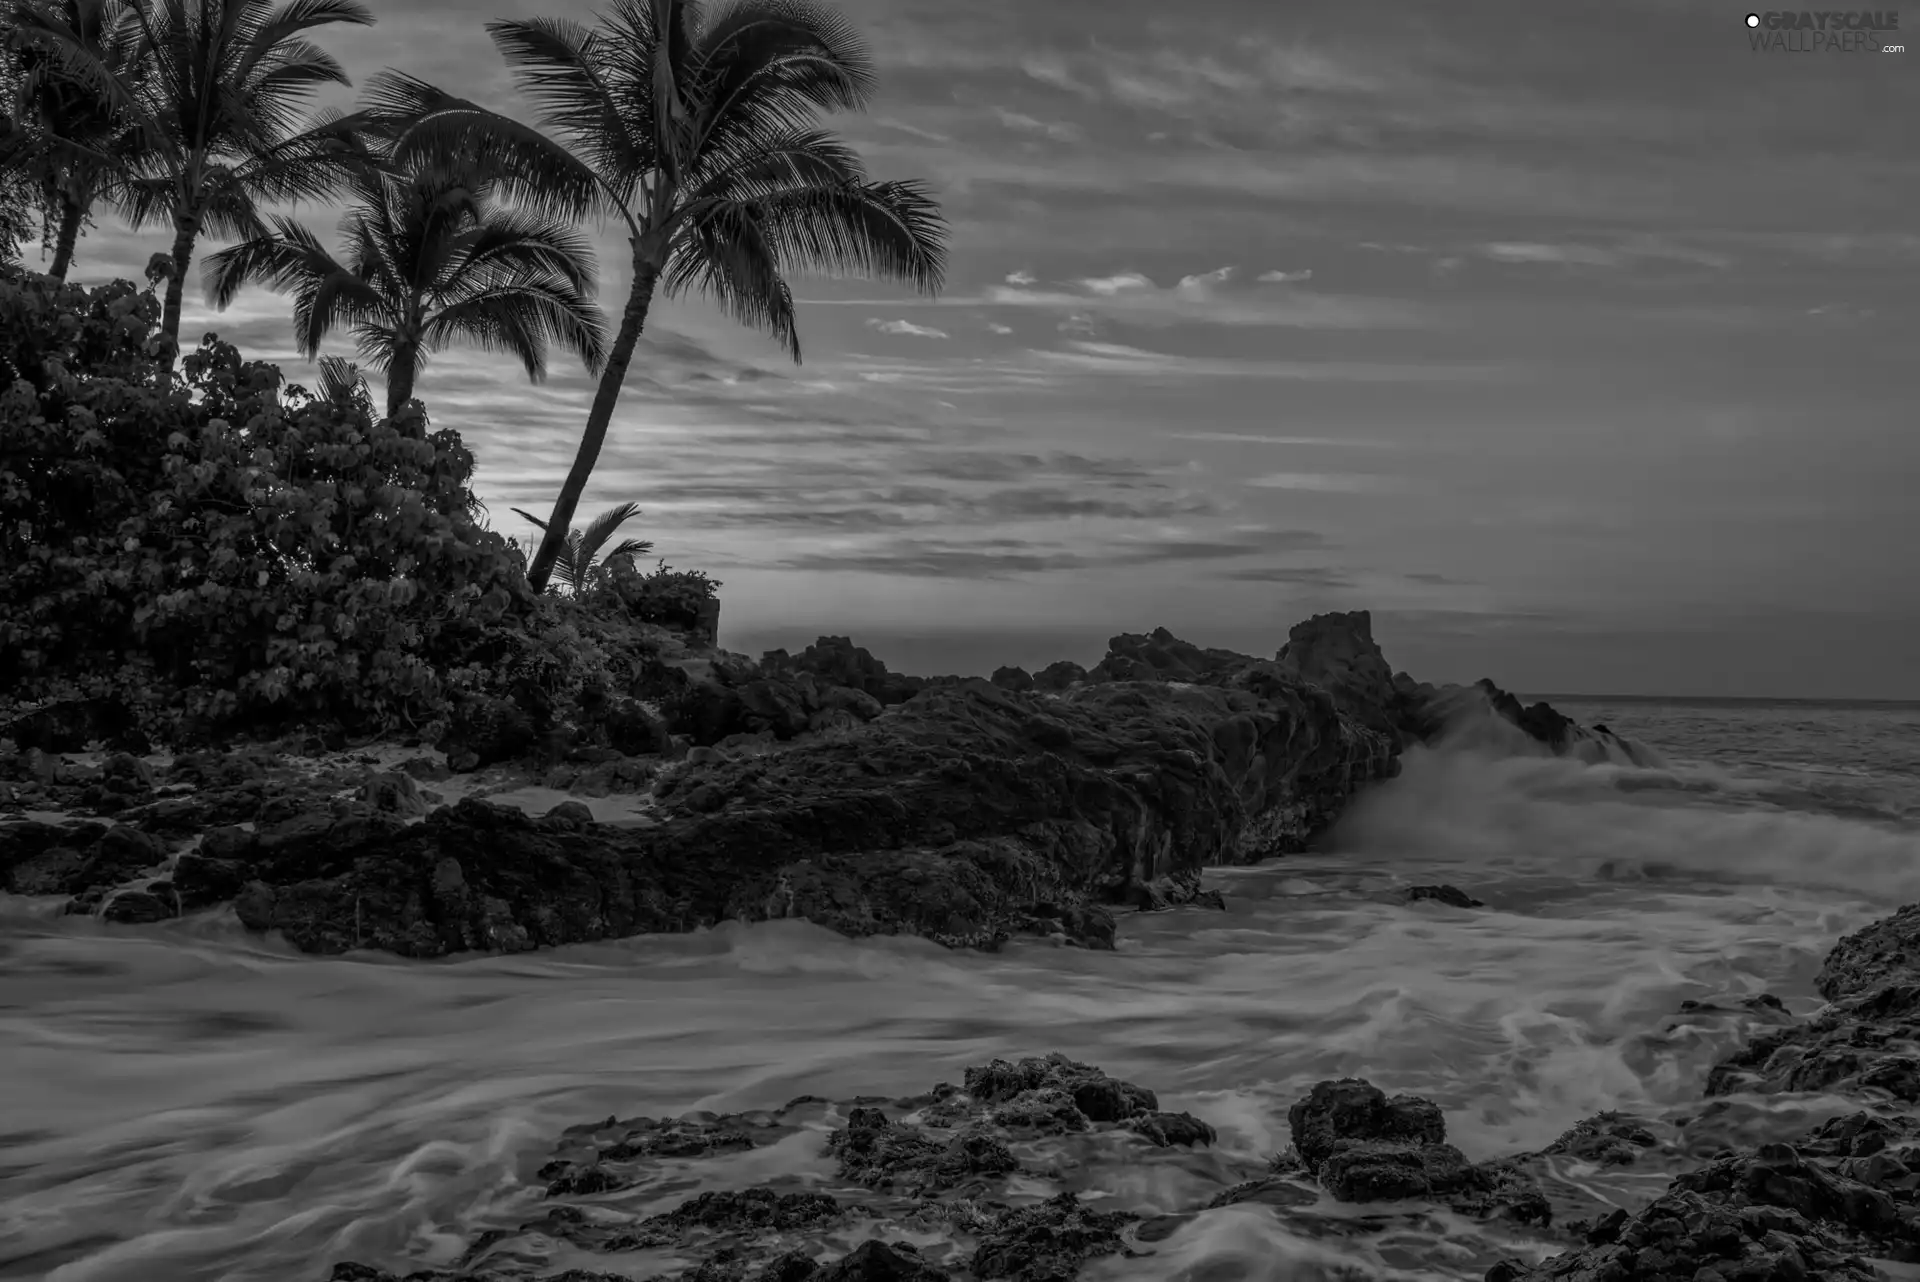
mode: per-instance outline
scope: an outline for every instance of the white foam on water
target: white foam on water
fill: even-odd
[[[801,922],[781,922],[430,964],[379,956],[307,957],[241,930],[228,911],[136,928],[56,916],[48,902],[0,901],[0,1279],[275,1282],[346,1257],[411,1268],[452,1259],[475,1228],[513,1222],[537,1194],[530,1175],[564,1127],[597,1118],[777,1106],[796,1096],[914,1095],[986,1058],[1062,1051],[1144,1085],[1218,1126],[1226,1155],[1252,1161],[1287,1145],[1286,1109],[1320,1078],[1356,1075],[1439,1102],[1455,1141],[1474,1158],[1538,1146],[1603,1107],[1665,1115],[1697,1104],[1701,1076],[1735,1034],[1707,1021],[1662,1041],[1680,1002],[1775,992],[1808,1007],[1812,975],[1836,936],[1920,895],[1920,846],[1911,832],[1825,815],[1736,808],[1726,781],[1671,766],[1414,751],[1401,777],[1358,803],[1322,853],[1213,876],[1229,905],[1128,916],[1123,950],[1105,955],[1018,941],[996,956],[950,952],[916,939],[849,940]],[[1385,1235],[1306,1236],[1264,1206],[1239,1206],[1194,1216],[1143,1260],[1103,1262],[1089,1277],[1119,1279],[1468,1278],[1484,1268],[1436,1239],[1416,1249]],[[825,1168],[814,1136],[727,1161],[728,1182]],[[1114,1193],[1156,1212],[1186,1178],[1142,1171]],[[1453,883],[1488,904],[1472,911],[1400,900],[1409,883]]]

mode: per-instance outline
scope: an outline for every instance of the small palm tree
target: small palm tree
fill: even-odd
[[[313,360],[330,329],[339,324],[351,331],[363,361],[386,376],[390,417],[412,397],[417,376],[430,355],[460,341],[516,356],[535,383],[545,379],[548,343],[563,345],[596,371],[605,355],[604,321],[590,300],[595,287],[593,257],[587,240],[560,221],[494,206],[491,181],[471,166],[445,165],[404,173],[364,168],[348,180],[357,200],[343,220],[344,263],[326,251],[310,231],[288,218],[274,216],[273,230],[213,254],[207,261],[208,297],[223,310],[249,280],[294,292],[294,339],[301,354]]]
[[[337,60],[306,38],[307,31],[336,23],[371,24],[374,17],[359,0],[289,0],[275,9],[268,0],[137,0],[139,83],[111,65],[51,17],[46,4],[29,0],[17,23],[27,37],[58,53],[65,73],[83,82],[138,125],[138,142],[114,158],[120,171],[113,199],[134,227],[168,223],[174,231],[162,315],[162,331],[177,342],[184,282],[196,242],[203,231],[235,240],[256,237],[266,230],[257,212],[260,202],[324,197],[332,193],[363,158],[356,149],[356,121],[329,112],[300,130],[294,110],[324,84],[350,82]]]
[[[627,502],[608,509],[586,527],[569,531],[563,541],[563,552],[555,562],[553,577],[573,591],[578,591],[588,583],[594,570],[620,556],[644,556],[653,550],[653,543],[644,540],[626,539],[602,556],[601,550],[620,525],[639,512],[638,504]],[[521,509],[512,510],[544,532],[548,531],[548,522]]]
[[[15,20],[5,44],[18,76],[11,114],[15,127],[0,145],[0,168],[21,176],[38,192],[40,205],[47,211],[54,251],[48,271],[55,279],[66,279],[80,232],[97,199],[110,190],[121,160],[137,146],[135,121],[87,82],[66,72],[59,50],[71,43],[122,84],[137,88],[143,73],[139,14],[130,0],[20,0],[10,7]],[[57,37],[41,28],[58,28]]]
[[[943,282],[945,221],[922,183],[870,181],[856,153],[812,123],[825,110],[863,107],[874,89],[872,65],[857,35],[837,13],[810,0],[731,0],[710,8],[694,0],[616,0],[595,28],[553,18],[490,22],[486,27],[546,125],[561,134],[571,150],[530,127],[391,71],[369,84],[379,113],[412,122],[398,146],[403,154],[490,154],[502,164],[514,197],[569,216],[609,212],[625,222],[631,254],[632,285],[577,452],[528,575],[537,590],[551,571],[599,453],[656,288],[671,295],[697,289],[715,296],[741,322],[770,332],[798,362],[800,349],[787,273],[809,269],[887,276],[931,292]]]
[[[373,401],[370,387],[356,364],[336,355],[319,357],[320,375],[318,393],[320,399],[342,407],[357,408],[371,415],[373,411]]]

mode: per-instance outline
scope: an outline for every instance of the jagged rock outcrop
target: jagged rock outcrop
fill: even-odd
[[[646,832],[607,828],[574,815],[537,823],[511,811],[465,805],[408,828],[431,804],[409,789],[418,761],[353,802],[315,782],[305,792],[245,753],[178,757],[162,797],[137,757],[81,769],[33,749],[12,762],[38,788],[90,800],[147,832],[172,837],[245,822],[261,828],[248,840],[207,839],[168,870],[78,838],[32,830],[12,843],[35,848],[0,870],[17,886],[75,895],[80,910],[102,911],[114,886],[143,892],[105,915],[148,919],[235,897],[243,921],[320,952],[371,946],[423,957],[468,949],[513,949],[699,926],[727,919],[804,918],[849,934],[914,933],[955,945],[993,946],[1013,933],[1036,932],[1099,948],[1113,943],[1112,904],[1152,909],[1211,901],[1198,884],[1202,868],[1305,849],[1362,787],[1394,775],[1413,699],[1390,681],[1366,613],[1309,619],[1274,661],[1191,645],[1165,630],[1117,636],[1093,672],[1056,663],[1036,678],[1009,667],[995,681],[904,678],[843,637],[823,637],[796,656],[773,650],[758,664],[679,631],[638,623],[628,639],[634,686],[584,699],[582,723],[561,725],[536,691],[463,705],[443,741],[449,769],[533,760],[544,783],[590,796],[651,791],[658,823]],[[1522,721],[1547,733],[1560,724],[1529,714]]]
[[[1372,728],[1389,734],[1403,731],[1405,719],[1399,707],[1401,700],[1391,669],[1373,636],[1370,611],[1319,614],[1291,627],[1288,641],[1275,656],[1282,669],[1330,692],[1338,708]]]
[[[767,651],[762,657],[760,667],[766,675],[775,677],[804,674],[813,675],[823,687],[855,689],[871,696],[885,707],[901,703],[931,685],[950,684],[958,678],[923,678],[890,671],[885,663],[844,636],[822,636],[796,656],[784,650]]]
[[[1085,676],[1088,681],[1164,681],[1190,683],[1222,683],[1259,660],[1233,651],[1198,647],[1173,635],[1166,628],[1156,628],[1151,634],[1120,634],[1110,639],[1107,655]]]
[[[1201,867],[1301,849],[1358,786],[1392,772],[1391,742],[1340,717],[1324,694],[1255,669],[1244,686],[1187,689],[1153,682],[1090,685],[1063,699],[1008,692],[978,680],[929,691],[845,735],[797,744],[777,753],[689,762],[670,770],[655,787],[660,824],[643,832],[555,825],[470,801],[399,832],[348,819],[253,866],[237,907],[249,927],[282,930],[297,946],[321,952],[370,945],[420,957],[465,949],[513,949],[652,931],[685,930],[727,919],[805,918],[849,934],[914,933],[955,945],[990,946],[1016,932],[1055,934],[1096,947],[1111,946],[1113,923],[1101,904],[1134,901],[1143,885],[1195,880]]]
[[[1602,726],[1582,726],[1541,700],[1529,705],[1485,678],[1467,686],[1432,686],[1398,673],[1394,678],[1395,698],[1391,706],[1392,719],[1406,740],[1460,747],[1482,746],[1498,751],[1528,749],[1595,762],[1612,761],[1659,766],[1658,755]]]

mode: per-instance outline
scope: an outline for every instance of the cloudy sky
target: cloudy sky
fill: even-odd
[[[1195,642],[1269,653],[1310,612],[1369,607],[1390,661],[1430,680],[1493,678],[1526,691],[1920,698],[1919,148],[1920,54],[1753,52],[1741,10],[1710,0],[1535,1],[1293,0],[846,0],[883,70],[875,109],[835,121],[880,176],[930,180],[954,224],[950,287],[935,301],[856,281],[801,281],[803,366],[694,301],[658,306],[583,511],[636,499],[641,529],[674,566],[706,568],[724,582],[723,643],[748,652],[843,632],[910,672],[1098,659],[1108,634],[1165,626]],[[453,352],[428,369],[419,390],[437,424],[457,426],[476,449],[496,529],[526,535],[510,505],[545,510],[572,456],[592,384],[563,363],[540,389],[486,357]],[[378,26],[322,35],[358,79],[390,64],[524,116],[481,21],[544,12],[591,18],[578,0],[373,0]],[[301,376],[284,303],[257,291],[218,316],[191,295],[184,332],[213,330]],[[126,234],[106,219],[80,246],[76,279],[135,274],[163,233]],[[627,284],[621,245],[604,231],[603,297],[616,311]]]

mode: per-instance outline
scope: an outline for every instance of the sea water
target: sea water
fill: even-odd
[[[59,902],[0,897],[0,1278],[84,1282],[319,1280],[342,1257],[405,1270],[453,1261],[475,1231],[514,1224],[540,1190],[532,1174],[563,1127],[592,1119],[776,1106],[796,1096],[913,1095],[986,1059],[1058,1051],[1157,1090],[1163,1109],[1191,1111],[1219,1129],[1219,1155],[1252,1163],[1287,1146],[1286,1109],[1320,1079],[1355,1075],[1438,1102],[1454,1142],[1475,1159],[1543,1146],[1577,1119],[1608,1108],[1660,1121],[1700,1117],[1703,1074],[1742,1035],[1737,1021],[1678,1015],[1685,1000],[1728,1006],[1769,991],[1800,1013],[1818,1006],[1810,982],[1834,939],[1920,896],[1920,707],[1622,702],[1560,705],[1653,749],[1642,765],[1415,749],[1400,778],[1361,799],[1319,853],[1209,874],[1228,906],[1125,917],[1117,954],[1017,942],[998,955],[955,953],[912,939],[848,940],[799,922],[421,964],[375,954],[316,959],[242,931],[227,910],[154,926],[116,927],[58,914]],[[1497,1241],[1441,1212],[1400,1217],[1326,1206],[1312,1223],[1249,1204],[1188,1216],[1144,1258],[1096,1263],[1089,1278],[1174,1282],[1478,1277]],[[1111,1204],[1149,1215],[1203,1204],[1212,1189],[1176,1163],[1104,1175]],[[714,1168],[723,1186],[832,1171],[816,1136],[802,1136]],[[1842,1107],[1832,1100],[1734,1100],[1695,1143],[1751,1143],[1786,1116]],[[1625,1205],[1654,1196],[1661,1174],[1570,1173]],[[1404,901],[1405,886],[1448,882],[1487,902],[1478,910]]]

